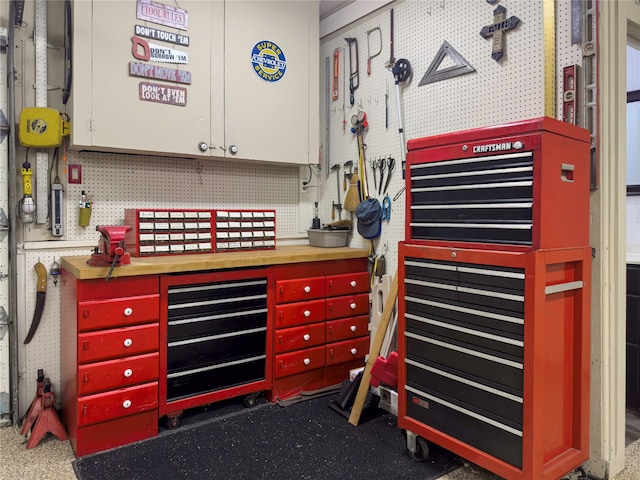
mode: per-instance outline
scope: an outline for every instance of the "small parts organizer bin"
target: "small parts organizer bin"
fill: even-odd
[[[275,249],[276,245],[275,238],[275,210],[214,210],[215,252],[245,250],[254,250]]]
[[[210,253],[227,251],[275,249],[275,210],[231,210],[125,209],[125,224],[131,226],[131,231],[126,234],[125,240],[126,246],[132,256],[149,256],[200,253]]]

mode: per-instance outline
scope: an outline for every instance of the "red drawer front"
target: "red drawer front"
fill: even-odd
[[[159,324],[150,324],[138,326],[78,334],[78,363],[82,364],[92,362],[158,351],[159,347]]]
[[[82,426],[122,417],[158,408],[158,382],[150,383],[107,392],[78,398],[78,403],[78,425]]]
[[[330,344],[326,346],[326,365],[328,366],[351,361],[358,359],[363,359],[369,350],[369,337],[363,337],[361,338]]]
[[[324,367],[325,361],[325,347],[321,346],[295,352],[280,354],[275,357],[275,377],[278,378],[300,373],[319,368]]]
[[[360,272],[358,273],[354,273],[329,276],[326,277],[326,294],[328,297],[333,296],[346,295],[358,293],[365,293],[369,291],[369,274],[366,272]]]
[[[288,327],[293,326],[319,322],[325,320],[325,300],[312,300],[312,301],[281,305],[276,305],[276,328]]]
[[[86,365],[81,365],[78,370],[78,395],[84,395],[116,388],[121,388],[126,386],[149,382],[158,379],[159,373],[159,353],[149,354],[102,362]]]
[[[330,321],[326,323],[326,339],[327,343],[360,337],[365,335],[369,335],[368,326],[369,328],[369,316],[367,315]]]
[[[276,281],[276,303],[283,303],[307,300],[312,299],[325,298],[325,277],[314,277],[310,278]]]
[[[118,298],[111,300],[78,302],[78,331],[86,331],[107,328],[119,327],[144,323],[159,320],[159,295],[133,296],[132,297]]]
[[[369,295],[365,293],[366,294],[351,295],[342,297],[330,298],[326,300],[326,320],[369,314]]]
[[[280,353],[320,345],[324,345],[325,341],[325,323],[320,323],[285,329],[277,330],[275,335],[276,339],[275,348],[276,353]]]

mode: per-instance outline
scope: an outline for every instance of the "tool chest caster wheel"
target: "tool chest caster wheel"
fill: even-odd
[[[175,429],[180,427],[181,423],[181,418],[182,412],[177,412],[179,413],[172,414],[168,414],[166,418],[166,428],[169,429]]]
[[[244,407],[249,408],[253,407],[255,406],[257,402],[257,398],[263,393],[261,392],[255,392],[244,397],[243,403]]]
[[[429,448],[427,440],[408,430],[402,430],[403,434],[406,440],[407,451],[412,459],[417,462],[422,462],[428,459],[429,455]]]

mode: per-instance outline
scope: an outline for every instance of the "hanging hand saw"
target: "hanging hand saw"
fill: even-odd
[[[333,55],[333,67],[332,88],[332,92],[331,96],[333,101],[336,101],[339,97],[339,70],[340,48],[335,48]]]
[[[359,86],[359,63],[358,46],[357,39],[353,37],[348,37],[344,39],[348,43],[349,51],[349,58],[350,74],[349,78],[350,98],[350,106],[353,106],[355,102],[354,92]],[[355,68],[354,65],[354,59],[355,61]]]
[[[23,344],[28,344],[32,339],[37,329],[40,322],[44,307],[46,295],[47,275],[46,267],[40,262],[39,262],[34,265],[37,275],[37,282],[36,305],[32,322]]]

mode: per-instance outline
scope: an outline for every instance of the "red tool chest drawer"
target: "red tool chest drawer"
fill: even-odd
[[[369,337],[360,337],[360,338],[334,343],[330,344],[326,346],[326,366],[353,361],[356,359],[363,358],[369,349]]]
[[[327,299],[326,302],[326,320],[341,318],[343,317],[367,314],[369,310],[369,299],[368,294],[360,294],[354,295]]]
[[[363,315],[357,317],[347,318],[336,320],[326,322],[326,338],[327,342],[332,342],[369,335],[368,329],[369,319],[368,315]]]
[[[78,363],[81,364],[101,360],[139,354],[147,352],[157,351],[159,347],[159,328],[158,323],[96,332],[84,333],[78,335]]]
[[[150,383],[83,397],[78,400],[79,404],[79,426],[87,425],[138,413],[158,408],[158,382]]]
[[[119,327],[144,323],[151,321],[157,321],[159,313],[159,295],[146,295],[124,298],[118,298],[110,300],[92,301],[80,302],[78,306],[79,312],[78,319],[78,327],[79,331],[86,331],[104,328]]]
[[[276,328],[286,327],[317,322],[325,320],[325,299],[320,300],[315,300],[304,302],[281,305],[277,305],[275,309],[276,313]]]
[[[312,278],[285,280],[276,281],[276,303],[284,303],[314,299],[325,298],[325,277],[316,277]]]
[[[325,344],[325,328],[324,323],[314,324],[278,330],[276,334],[275,352],[280,353],[298,349],[321,345]]]
[[[325,363],[325,346],[320,346],[304,350],[276,355],[275,364],[276,366],[275,377],[278,378],[313,370],[324,367]]]
[[[368,272],[359,272],[357,273],[353,273],[338,275],[326,276],[326,288],[327,296],[332,296],[347,295],[357,293],[364,293],[369,291],[369,277]]]
[[[149,354],[130,357],[85,365],[79,366],[78,385],[78,391],[80,395],[84,395],[98,392],[110,389],[119,388],[129,385],[157,380],[159,369],[159,354],[155,352]]]

